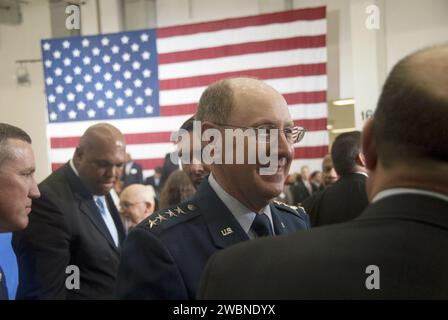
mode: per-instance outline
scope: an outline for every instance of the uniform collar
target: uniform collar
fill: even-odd
[[[219,184],[213,176],[212,172],[208,179],[210,186],[219,198],[225,205],[235,218],[241,226],[244,231],[248,234],[250,238],[254,238],[255,236],[250,229],[256,215],[257,214],[249,209],[238,200],[226,192]],[[273,221],[270,206],[266,205],[259,213],[263,213],[267,215],[270,221],[273,230],[274,230]]]

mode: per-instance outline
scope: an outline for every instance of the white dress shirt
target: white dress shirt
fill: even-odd
[[[254,212],[249,209],[238,200],[226,192],[219,184],[215,179],[212,174],[210,174],[208,180],[211,187],[215,192],[220,199],[225,205],[229,210],[241,226],[251,240],[257,237],[255,233],[250,229],[257,213]],[[260,210],[259,214],[263,213],[267,215],[271,224],[272,230],[274,230],[272,216],[269,204],[267,206]]]
[[[448,196],[445,195],[440,193],[420,189],[412,188],[390,188],[392,189],[387,189],[380,192],[376,194],[374,198],[372,199],[372,203],[391,196],[402,194],[416,194],[429,196],[437,198],[443,200],[448,201]]]

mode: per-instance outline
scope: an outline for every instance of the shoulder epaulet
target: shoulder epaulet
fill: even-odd
[[[163,221],[168,221],[175,217],[186,215],[195,211],[196,211],[197,207],[193,204],[191,203],[188,203],[184,204],[180,204],[179,206],[168,208],[170,209],[162,210],[154,214],[149,218],[148,219],[149,228],[151,229],[156,226],[160,225]]]
[[[304,211],[305,211],[303,207],[299,206],[297,206],[289,205],[280,201],[274,200],[272,202],[277,205],[291,209],[297,212],[298,210],[299,212],[299,208]]]

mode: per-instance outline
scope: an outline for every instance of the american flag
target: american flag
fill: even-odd
[[[326,95],[327,87],[326,62],[326,7],[319,7],[208,22],[146,30],[89,36],[41,40],[42,47],[49,123],[47,129],[51,145],[50,157],[53,171],[71,158],[81,135],[90,126],[99,122],[109,122],[121,130],[125,135],[128,151],[136,161],[143,166],[145,175],[150,174],[156,166],[161,166],[165,155],[174,149],[169,135],[195,112],[200,95],[209,84],[222,78],[237,76],[250,76],[262,79],[282,93],[288,102],[290,112],[295,123],[308,129],[305,137],[295,148],[292,171],[307,163],[313,169],[320,169],[322,157],[328,152],[327,113]]]

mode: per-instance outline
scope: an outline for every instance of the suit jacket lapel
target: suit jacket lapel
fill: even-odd
[[[80,179],[73,171],[68,162],[64,168],[66,177],[74,194],[74,196],[78,203],[80,211],[87,215],[90,220],[102,235],[106,238],[110,245],[114,250],[118,252],[118,248],[117,248],[109,231],[94,201],[91,193],[85,188]],[[120,228],[116,224],[117,230]],[[114,217],[112,213],[111,211],[112,216]]]
[[[78,196],[79,204],[79,208],[91,221],[99,231],[107,240],[112,248],[115,250],[118,250],[109,231],[93,199],[87,199],[79,198],[79,194]]]
[[[244,231],[233,215],[219,198],[209,184],[207,178],[200,186],[194,198],[196,203],[200,209],[200,211],[204,218],[211,237],[216,247],[221,249],[240,242],[242,241],[249,240],[248,236]]]

